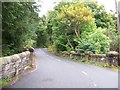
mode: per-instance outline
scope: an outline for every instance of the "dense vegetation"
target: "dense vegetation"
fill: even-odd
[[[67,51],[69,52],[73,50],[76,50],[82,53],[84,53],[88,51],[92,51],[92,52],[97,54],[100,53],[105,53],[109,51],[110,50],[118,50],[118,40],[116,25],[116,19],[114,15],[109,13],[109,14],[105,11],[104,6],[97,6],[99,5],[95,2],[78,3],[74,2],[66,3],[63,2],[61,3],[55,7],[53,11],[50,11],[47,17],[47,21],[49,21],[50,22],[52,26],[50,30],[52,30],[52,41],[53,43],[51,47],[50,45],[50,50],[58,51],[56,52],[63,51]]]
[[[20,52],[26,47],[48,47],[49,49],[50,50],[55,52],[64,51],[70,52],[71,51],[77,51],[83,53],[90,51],[97,54],[100,53],[105,53],[109,51],[110,50],[118,50],[118,34],[116,24],[116,19],[114,15],[114,14],[109,13],[109,14],[105,11],[104,6],[100,6],[95,2],[87,2],[83,3],[79,2],[62,2],[58,4],[58,5],[54,7],[54,10],[48,12],[47,16],[40,17],[38,18],[36,11],[37,9],[38,11],[37,6],[33,5],[35,4],[30,2],[29,3],[25,2],[20,2],[8,3],[6,2],[2,4],[2,26],[2,41],[3,39],[2,46],[2,51],[3,55],[9,55]]]
[[[30,3],[24,2],[3,2],[2,5],[2,54],[5,55],[9,55],[20,52],[22,51],[24,47],[33,46],[35,44],[36,32],[35,32],[37,28],[35,27],[38,26],[38,19],[39,21],[37,13],[35,12],[37,7],[33,5],[35,3],[28,2]]]

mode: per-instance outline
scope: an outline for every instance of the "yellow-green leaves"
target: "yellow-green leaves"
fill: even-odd
[[[73,22],[70,22],[78,25],[82,23],[89,23],[93,21],[94,19],[93,18],[92,11],[91,13],[90,9],[86,8],[83,3],[78,2],[76,3],[72,3],[68,6],[69,5],[66,5],[62,7],[62,11],[61,12],[57,14],[58,19],[61,19],[67,23],[69,20],[69,19]]]
[[[61,11],[57,14],[56,18],[59,20],[60,20],[64,23],[71,28],[73,29],[71,30],[73,30],[75,34],[79,41],[80,39],[80,32],[81,28],[80,30],[80,25],[85,24],[86,22],[86,24],[90,23],[94,21],[93,15],[90,9],[85,7],[83,3],[79,2],[75,2],[68,4],[64,5],[61,7]]]

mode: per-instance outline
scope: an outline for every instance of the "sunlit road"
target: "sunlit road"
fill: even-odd
[[[14,85],[10,86],[10,88],[118,88],[118,73],[113,71],[109,70],[94,66],[81,63],[74,62],[66,59],[55,56],[49,53],[48,53],[46,49],[36,49],[35,51],[36,55],[36,59],[37,67],[35,71],[29,74],[27,74],[21,77]]]

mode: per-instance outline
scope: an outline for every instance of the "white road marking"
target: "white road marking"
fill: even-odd
[[[94,86],[96,87],[97,86],[94,82]]]
[[[86,72],[82,71],[83,74],[88,75]]]

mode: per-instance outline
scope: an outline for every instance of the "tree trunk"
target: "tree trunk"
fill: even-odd
[[[67,37],[67,40],[72,49],[74,49],[71,43],[70,42],[70,41]]]
[[[76,27],[75,29],[75,33],[78,39],[79,41],[80,39],[79,29],[78,31]]]
[[[68,37],[67,39],[68,43],[72,49],[74,49]],[[67,36],[67,33],[65,33],[65,36]]]

